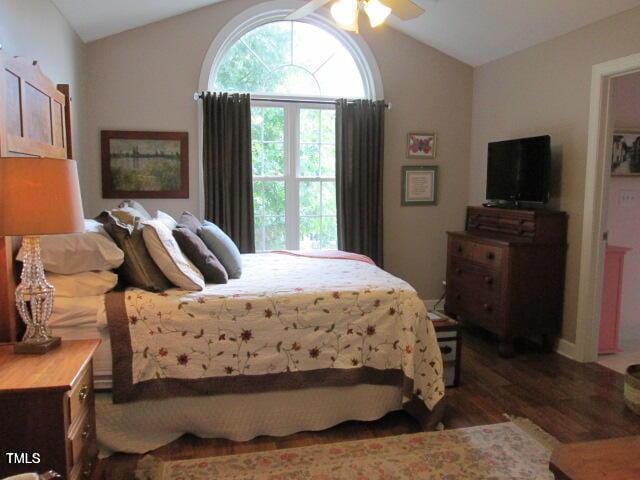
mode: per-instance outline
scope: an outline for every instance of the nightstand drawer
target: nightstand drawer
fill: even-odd
[[[82,373],[80,374],[79,379],[73,386],[69,393],[70,415],[70,425],[74,425],[77,419],[83,415],[83,414],[93,402],[93,393],[92,363],[89,362]]]
[[[72,466],[76,466],[84,460],[90,447],[95,443],[95,422],[92,411],[86,410],[85,414],[74,428],[69,434],[69,440],[71,444],[71,456]]]

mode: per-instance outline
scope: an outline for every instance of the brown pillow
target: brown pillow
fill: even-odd
[[[202,222],[199,219],[189,212],[184,212],[178,220],[178,226],[186,228],[197,235],[198,229],[202,226]]]
[[[105,229],[124,253],[124,262],[118,272],[128,286],[132,286],[146,290],[160,292],[173,286],[156,265],[149,254],[142,235],[143,229],[140,216],[135,210],[128,208],[120,208],[109,211],[104,211],[95,219],[103,224]]]
[[[203,275],[207,283],[214,283],[218,284],[227,283],[228,279],[227,272],[215,255],[211,252],[197,234],[182,226],[180,226],[173,230],[173,235],[182,251]]]

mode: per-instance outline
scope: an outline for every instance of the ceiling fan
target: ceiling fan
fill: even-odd
[[[346,30],[358,33],[358,19],[361,9],[368,16],[371,26],[375,28],[383,23],[391,13],[403,20],[409,20],[417,17],[424,13],[424,9],[410,0],[336,0],[331,7],[331,14],[337,24]],[[298,20],[310,14],[333,0],[310,0],[307,4],[296,10],[286,17],[287,20]]]

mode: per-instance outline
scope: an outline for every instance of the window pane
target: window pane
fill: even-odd
[[[336,197],[335,181],[300,181],[300,225],[299,240],[301,249],[337,249]]]
[[[301,109],[300,112],[300,143],[320,143],[320,128],[321,110]]]
[[[269,94],[273,93],[308,96],[363,97],[365,93],[363,80],[354,58],[345,46],[329,32],[319,27],[301,22],[277,21],[260,26],[247,33],[228,49],[211,83],[212,90]]]
[[[321,170],[320,175],[323,177],[335,177],[336,158],[335,155],[336,155],[335,144],[329,145],[322,144],[321,149]]]
[[[253,185],[254,206],[256,247],[256,251],[261,251],[286,248],[285,209],[285,185],[284,181],[274,181],[254,180]]]
[[[318,215],[322,215],[322,207],[321,203],[322,199],[321,194],[321,182],[313,181],[300,181],[300,192],[299,196],[300,200],[300,216]]]
[[[322,184],[322,215],[336,216],[336,186],[335,181],[323,181]]]
[[[335,130],[335,109],[325,109],[321,111],[321,143],[326,144],[335,145],[336,141]]]
[[[252,107],[251,111],[252,131],[252,152],[253,176],[283,176],[285,168],[284,149],[284,109],[279,107]]]
[[[306,217],[300,216],[300,249],[321,249],[322,227],[322,217]]]
[[[319,176],[320,164],[320,146],[317,144],[300,144],[300,170],[299,177],[315,177]]]
[[[322,219],[322,239],[320,248],[325,249],[337,249],[337,220],[336,216],[323,216]]]

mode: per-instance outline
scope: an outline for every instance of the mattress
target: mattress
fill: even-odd
[[[110,339],[106,321],[105,296],[78,297],[74,298],[56,297],[54,303],[54,308],[48,324],[51,329],[52,334],[66,340],[100,339],[101,342],[93,358],[94,374],[94,385],[96,389],[112,389],[112,360]]]

